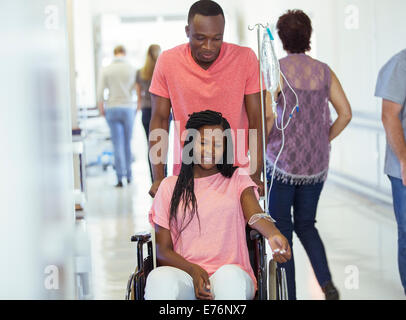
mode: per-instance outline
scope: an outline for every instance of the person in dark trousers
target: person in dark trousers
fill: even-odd
[[[393,203],[398,229],[398,265],[402,284],[406,295],[406,50],[402,50],[388,61],[380,70],[376,87],[375,96],[382,98],[382,120],[387,136],[387,142],[384,172],[387,174],[392,186]]]
[[[350,105],[338,79],[328,65],[312,58],[305,53],[310,50],[310,42],[312,27],[310,18],[301,10],[289,10],[286,14],[282,15],[277,22],[278,33],[288,56],[280,60],[280,67],[287,80],[281,79],[280,87],[275,98],[277,102],[277,116],[278,126],[274,125],[275,121],[272,110],[267,111],[269,135],[267,147],[267,161],[268,181],[271,182],[273,172],[275,172],[269,200],[270,215],[276,220],[276,225],[292,246],[293,231],[296,233],[308,255],[317,279],[327,300],[339,299],[339,292],[333,284],[323,243],[315,226],[318,202],[328,172],[331,141],[341,133],[351,120],[352,115]],[[293,255],[291,260],[281,265],[286,271],[289,299],[296,300],[295,271]],[[284,139],[280,130],[282,117],[284,117],[284,125],[289,120],[291,108],[297,104],[296,97],[291,91],[286,81],[290,84],[298,96],[299,112],[295,112],[285,131]],[[329,108],[329,100],[338,114],[336,121],[332,124]],[[284,96],[286,97],[287,112],[283,115]],[[283,140],[285,148],[276,162]],[[291,211],[293,206],[293,220]]]
[[[149,129],[151,117],[151,97],[149,91],[149,89],[151,82],[157,59],[161,51],[160,45],[153,44],[149,46],[145,63],[142,69],[138,70],[136,74],[136,81],[137,103],[137,110],[142,110],[142,123],[146,134],[147,142],[149,142]],[[152,169],[150,161],[148,160],[149,167],[150,169],[151,181],[153,181]]]

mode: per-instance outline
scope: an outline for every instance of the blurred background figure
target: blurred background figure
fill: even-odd
[[[333,284],[323,243],[315,226],[318,202],[328,172],[330,153],[330,142],[339,135],[351,120],[351,108],[339,81],[328,65],[312,58],[305,53],[310,50],[310,40],[312,32],[312,24],[310,19],[302,10],[290,10],[279,18],[277,25],[278,33],[284,48],[288,55],[280,61],[280,67],[287,80],[281,79],[281,87],[278,91],[277,104],[277,120],[279,128],[288,122],[292,107],[299,105],[299,112],[295,111],[292,121],[285,131],[284,148],[277,163],[275,163],[283,140],[281,131],[274,125],[274,119],[272,110],[267,111],[269,124],[268,128],[272,128],[267,145],[268,181],[270,182],[275,165],[275,176],[270,194],[269,205],[271,215],[277,221],[276,225],[292,246],[293,230],[297,234],[309,258],[317,279],[327,299],[339,300],[339,293]],[[296,299],[295,272],[293,255],[291,260],[283,264],[287,272],[289,299]],[[329,107],[329,100],[338,114],[336,121],[332,124]],[[288,83],[292,86],[297,95],[297,100]],[[284,114],[284,97],[286,97],[286,110]],[[293,206],[293,220],[290,212]]]
[[[392,186],[393,203],[396,219],[398,226],[398,265],[402,284],[406,295],[406,50],[402,50],[388,61],[379,72],[375,95],[383,99],[382,106],[382,120],[387,136],[387,142],[384,172],[388,175]]]
[[[147,56],[143,68],[138,70],[136,74],[136,81],[137,103],[137,110],[142,110],[142,122],[145,132],[148,144],[149,138],[149,126],[151,118],[151,97],[149,92],[149,88],[151,83],[152,77],[157,59],[162,50],[158,44],[153,44],[148,47]],[[151,165],[148,159],[149,168],[150,168],[151,181],[153,181],[152,170]]]
[[[134,88],[135,70],[131,64],[126,59],[126,49],[122,46],[117,46],[114,50],[114,60],[110,65],[102,69],[99,79],[97,92],[98,98],[98,106],[101,115],[105,116],[107,122],[109,126],[114,150],[114,162],[117,179],[117,183],[116,187],[123,187],[122,178],[127,177],[127,183],[130,184],[132,180],[132,173],[131,166],[132,162],[131,143],[135,113],[135,105],[132,96],[132,92]],[[106,104],[104,92],[108,88],[108,96]]]

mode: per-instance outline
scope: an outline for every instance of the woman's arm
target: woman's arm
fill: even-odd
[[[138,111],[141,110],[142,100],[141,90],[141,86],[137,83],[136,82],[135,86],[137,97],[137,109]]]
[[[156,244],[156,256],[160,265],[167,266],[171,266],[182,270],[188,273],[193,279],[196,298],[206,300],[211,300],[212,296],[210,292],[210,286],[209,275],[204,269],[197,265],[189,262],[174,251],[170,231],[158,225],[155,226]]]
[[[331,70],[332,81],[330,91],[330,100],[332,104],[338,115],[338,117],[330,128],[329,139],[330,142],[338,136],[350,122],[352,117],[352,113],[350,104],[340,83],[335,73]]]
[[[262,218],[250,226],[254,229],[260,232],[264,237],[268,239],[270,245],[273,252],[273,257],[277,263],[284,263],[291,259],[291,249],[287,240],[280,232],[271,221]],[[253,215],[260,213],[264,213],[260,205],[259,204],[254,192],[253,187],[249,187],[243,191],[240,199],[245,218],[248,222]]]

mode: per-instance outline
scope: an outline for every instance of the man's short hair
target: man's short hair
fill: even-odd
[[[211,0],[200,0],[196,2],[191,6],[191,7],[188,14],[188,23],[190,23],[193,19],[196,14],[199,14],[205,16],[215,16],[222,15],[224,19],[224,13],[220,5],[215,2]]]
[[[116,47],[115,47],[114,51],[114,55],[123,54],[125,55],[126,54],[126,50],[124,46],[120,45]]]

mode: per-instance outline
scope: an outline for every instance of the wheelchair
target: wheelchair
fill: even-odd
[[[279,268],[274,260],[270,260],[268,267],[267,262],[265,243],[264,237],[261,234],[247,226],[246,231],[247,243],[251,264],[259,287],[253,300],[288,300],[287,290],[286,273],[284,268]],[[131,237],[131,241],[137,243],[137,266],[134,271],[130,276],[127,285],[125,300],[143,300],[144,296],[145,286],[148,275],[154,268],[153,259],[153,246],[151,233],[147,232],[142,232],[136,234]],[[144,245],[147,249],[147,254],[144,259]],[[269,296],[268,293],[268,286],[269,288]]]

